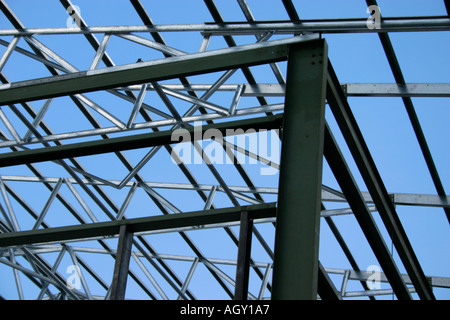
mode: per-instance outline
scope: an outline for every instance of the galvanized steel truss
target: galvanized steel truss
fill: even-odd
[[[35,287],[37,299],[127,299],[126,284],[132,282],[139,288],[143,299],[196,299],[201,292],[199,273],[214,280],[226,297],[240,299],[338,299],[392,295],[399,299],[435,299],[432,287],[450,288],[450,277],[425,275],[396,209],[396,205],[440,207],[450,222],[450,197],[446,194],[410,97],[450,97],[450,84],[434,83],[411,84],[405,82],[389,36],[390,32],[450,31],[450,17],[383,18],[380,29],[367,28],[366,19],[301,20],[291,0],[282,1],[290,21],[255,21],[246,0],[236,1],[247,21],[226,23],[213,0],[203,1],[214,23],[155,25],[140,0],[129,0],[144,25],[132,26],[89,26],[75,10],[70,12],[79,28],[26,28],[5,2],[1,0],[0,9],[15,29],[0,29],[0,42],[6,49],[0,59],[0,72],[7,65],[12,55],[20,55],[44,66],[51,76],[12,82],[1,72],[0,119],[6,131],[0,130],[1,203],[0,232],[0,262],[12,270],[18,298],[29,298],[22,282]],[[401,96],[436,190],[436,195],[388,193],[347,100],[348,96]],[[397,83],[391,84],[341,84],[326,53],[326,43],[320,35],[330,33],[374,33],[378,35]],[[368,286],[373,274],[361,268],[335,222],[335,216],[352,216],[382,271],[377,279],[388,287],[378,289]],[[279,162],[228,140],[227,129],[233,129],[232,137],[252,128],[256,131],[275,130],[284,147]],[[79,70],[45,43],[45,36],[84,36],[95,53],[86,70]],[[53,130],[46,120],[47,111],[58,98],[76,106],[90,126],[80,125],[75,131]],[[107,51],[110,41],[117,38],[158,52],[163,58],[116,66]],[[217,140],[243,185],[233,185],[219,167],[206,157],[201,143],[208,128],[222,133],[222,140]],[[320,223],[325,222],[348,263],[349,269],[323,265],[318,259]],[[203,156],[202,166],[215,182],[209,183],[191,166],[175,155],[173,135],[180,127],[187,132],[194,150]],[[212,257],[204,254],[195,233],[224,230],[235,259]],[[202,40],[198,52],[192,53],[167,45],[162,32],[201,34]],[[281,173],[272,186],[259,185],[259,176],[241,160],[240,155]],[[157,235],[178,235],[187,253],[160,252]],[[153,181],[144,168],[153,165],[163,169],[182,171],[178,181]],[[120,167],[121,180],[104,174],[104,167],[89,160],[106,154],[112,169]],[[89,94],[99,92],[127,104],[126,111],[104,105]],[[321,184],[322,158],[326,160],[340,190]],[[250,67],[265,65],[278,83],[258,82]],[[78,288],[71,287],[62,262],[68,258],[77,271]],[[25,185],[40,185],[43,203],[28,202]],[[129,207],[138,194],[147,207],[139,218]],[[208,50],[211,39],[223,36],[227,48]],[[191,204],[165,191],[178,191],[201,200]],[[325,102],[338,127],[333,130],[324,119]],[[212,101],[212,96],[218,93],[229,93],[227,106]],[[256,43],[238,45],[234,37],[253,35]],[[144,97],[154,93],[162,107],[147,103]],[[61,221],[48,214],[57,203]],[[196,75],[213,75],[208,82],[196,82]],[[85,254],[102,256],[101,263],[85,258]],[[70,1],[60,0],[61,5],[69,12],[73,5]],[[242,99],[253,98],[257,105],[243,106]],[[386,242],[391,241],[399,259],[394,258]],[[367,190],[362,190],[354,175],[360,175]],[[166,155],[163,165],[152,160],[162,154]],[[238,74],[244,81],[237,84],[229,81]],[[264,254],[253,258],[256,244]],[[128,150],[145,150],[136,156],[127,154]],[[324,206],[330,203],[343,205],[329,210]],[[280,66],[281,61],[287,61],[287,75]],[[174,269],[173,261],[183,262],[183,267]],[[110,267],[104,265],[103,256],[109,256]],[[344,141],[338,143],[335,134],[342,135]],[[174,157],[176,164],[169,163],[167,155]],[[349,283],[356,283],[357,289],[349,289]],[[356,169],[350,169],[349,155]],[[367,1],[367,5],[377,5],[376,1]],[[192,124],[203,123],[201,130]],[[26,174],[10,174],[16,170]],[[349,149],[345,156],[341,148]]]

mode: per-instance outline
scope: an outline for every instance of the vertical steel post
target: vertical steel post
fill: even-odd
[[[234,300],[247,300],[248,293],[249,275],[251,245],[253,224],[253,220],[248,218],[248,212],[245,210],[241,212],[240,228],[238,250],[238,254],[236,274],[235,293]]]
[[[119,240],[117,249],[115,265],[112,284],[111,285],[111,289],[110,300],[123,300],[125,296],[127,278],[129,269],[129,264],[131,253],[132,245],[133,233],[129,232],[126,225],[121,225],[119,235]]]
[[[317,298],[319,228],[321,205],[321,194],[325,108],[327,64],[327,43],[322,39],[291,46],[289,52],[283,129],[277,216],[275,242],[273,284],[272,299],[286,299],[313,300]]]

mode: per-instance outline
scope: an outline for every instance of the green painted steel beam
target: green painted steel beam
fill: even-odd
[[[94,91],[109,89],[127,85],[154,82],[180,77],[213,72],[286,60],[288,55],[290,45],[315,39],[318,35],[307,35],[286,39],[270,41],[236,47],[186,55],[105,68],[101,69],[77,72],[73,73],[0,85],[0,106],[16,103]]]
[[[235,207],[183,213],[130,219],[126,219],[95,223],[25,231],[6,233],[0,234],[0,247],[46,243],[58,242],[71,240],[86,239],[104,236],[111,236],[119,234],[121,226],[126,225],[128,232],[136,233],[157,230],[175,229],[192,226],[199,226],[240,221],[242,210],[247,210],[249,219],[259,219],[275,217],[276,213],[276,203],[271,203],[240,207]]]
[[[272,300],[313,300],[317,299],[318,263],[318,253],[320,224],[323,147],[325,116],[325,101],[327,66],[327,45],[325,40],[321,39],[301,46],[291,46],[289,54],[288,65],[281,155],[277,221],[276,226],[274,266]]]
[[[405,300],[410,300],[411,296],[392,256],[372,216],[353,176],[328,125],[325,128],[324,151],[324,155],[353,212],[355,217],[359,224],[381,267],[385,272],[394,291],[398,299]]]
[[[169,130],[115,138],[76,143],[51,147],[12,152],[0,154],[0,167],[5,167],[23,164],[57,160],[67,158],[100,154],[104,153],[164,145],[198,140],[202,140],[205,132],[221,134],[224,137],[244,133],[249,129],[257,131],[262,129],[266,130],[277,129],[281,127],[283,115],[275,115],[258,118],[232,121],[195,127],[187,127],[183,129]]]

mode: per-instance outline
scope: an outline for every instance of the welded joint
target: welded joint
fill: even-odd
[[[395,194],[389,194],[389,197],[395,209],[396,205]]]
[[[343,84],[341,85],[342,91],[343,92],[346,99],[348,98],[348,86],[347,84]]]

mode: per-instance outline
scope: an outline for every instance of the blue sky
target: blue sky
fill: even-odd
[[[389,192],[436,194],[435,190],[403,104],[400,98],[366,98],[350,97],[349,102],[385,184]],[[330,59],[341,83],[395,82],[377,34],[326,34]],[[450,34],[442,32],[421,33],[391,33],[390,37],[405,78],[406,82],[450,83],[450,65],[447,60],[450,49]],[[448,222],[441,208],[429,208],[398,206],[397,211],[425,273],[429,275],[449,277],[450,263]],[[449,98],[412,98],[415,108],[445,189],[450,191],[450,153],[448,147],[450,128],[448,124],[450,117]],[[141,1],[155,24],[201,23],[213,21],[202,0]],[[82,17],[90,26],[131,25],[142,24],[129,1],[84,0],[72,2],[80,7]],[[26,27],[65,27],[68,16],[59,1],[14,0],[6,2]],[[293,1],[301,19],[367,18],[365,0],[337,1],[318,0],[311,1]],[[56,36],[36,36],[79,70],[87,70],[95,52],[83,36]],[[93,128],[68,98],[58,98],[53,101],[44,119],[55,133]],[[363,270],[377,263],[353,216],[342,216],[334,219]],[[446,15],[445,7],[442,0],[420,1],[380,1],[381,14],[386,17],[428,15]],[[207,257],[235,259],[236,249],[223,230],[203,230],[189,233]],[[139,58],[146,60],[161,58],[161,54],[113,37],[108,46],[107,52],[116,65],[135,62]],[[14,53],[2,71],[11,82],[48,76],[48,71],[39,63]],[[163,167],[170,160],[168,152],[159,152],[140,172],[154,182],[162,181],[187,183],[187,179],[174,167]],[[129,171],[111,154],[82,159],[82,164],[95,170],[95,174],[106,179],[123,179]],[[350,267],[326,225],[322,221],[320,259],[325,266],[340,268]],[[256,20],[284,20],[289,18],[280,0],[246,0]],[[149,236],[157,251],[169,254],[194,255],[177,233]],[[199,265],[192,282],[193,292],[199,292],[198,298],[208,298],[212,293],[219,298],[227,298],[203,266]],[[162,35],[168,45],[189,52],[196,52],[203,38],[197,33],[187,34],[167,33]],[[123,100],[100,92],[87,95],[121,119],[126,118],[131,104]],[[36,210],[43,207],[49,195],[48,189],[32,184],[12,184]],[[198,196],[187,196],[185,191],[157,190],[185,211],[198,210],[203,205]],[[127,213],[131,217],[145,215],[149,212],[160,212],[141,189],[134,196]],[[236,1],[215,0],[225,21],[245,20]],[[7,274],[9,278],[0,284],[0,294],[7,298],[17,297],[11,268],[0,265],[0,275]],[[55,201],[47,215],[57,224],[73,224],[77,222],[67,214],[62,214],[64,207]],[[256,185],[276,187],[278,176],[260,176],[258,166],[247,166]],[[216,180],[205,166],[190,165],[200,184],[217,184]],[[218,168],[230,185],[243,185],[243,181],[233,169],[225,165]],[[353,172],[358,172],[344,145],[331,114],[327,108],[327,120],[333,129]],[[103,260],[110,266],[101,270],[102,276],[108,282],[112,274],[111,258],[103,256],[93,258],[86,253],[86,260],[101,265]],[[259,82],[275,82],[268,66],[252,68]],[[69,177],[60,167],[50,164],[38,164],[42,171],[50,176]],[[216,93],[209,101],[227,106],[233,93]],[[171,266],[184,278],[190,266],[188,262],[170,261]],[[20,167],[0,169],[0,175],[30,175],[29,171]],[[119,207],[129,190],[111,190],[107,190]],[[334,188],[338,187],[325,162],[323,183]],[[135,166],[148,150],[125,152]],[[221,74],[192,77],[194,83],[213,81]],[[137,298],[142,297],[142,291],[130,280],[129,295]],[[255,245],[255,260],[269,261],[266,253]],[[270,243],[275,232],[270,226],[259,226]],[[229,200],[221,193],[214,201],[217,206],[230,206]],[[435,293],[439,299],[450,299],[449,289],[436,289]],[[221,37],[212,39],[210,49],[226,47]],[[255,42],[254,37],[235,37],[238,44]],[[246,81],[240,73],[236,73],[228,82],[237,83]],[[159,106],[156,95],[150,92],[144,100]],[[8,29],[13,26],[0,14],[0,28]],[[258,102],[253,98],[242,99],[242,105],[255,106]],[[64,193],[79,210],[83,212],[65,186]],[[22,221],[24,229],[33,225],[33,220],[23,216]],[[85,197],[90,207],[106,219],[93,202]],[[234,277],[234,267],[223,265],[223,270]],[[41,108],[43,101],[31,102],[36,111]],[[360,176],[354,175],[363,190],[367,190]],[[23,38],[17,46],[29,49]],[[18,215],[24,211],[17,204],[13,204]],[[276,201],[276,196],[265,196],[266,201]],[[340,207],[340,204],[328,203],[327,208]],[[102,125],[109,126],[108,121],[98,117]],[[35,289],[30,286],[31,293],[25,296],[33,298]],[[71,261],[65,257],[63,265],[70,265]],[[178,101],[181,110],[188,105]],[[57,254],[48,254],[50,260],[55,259]],[[286,63],[280,63],[281,70],[285,71]],[[4,113],[13,118],[12,113],[5,109]],[[22,135],[25,128],[17,124]],[[387,235],[380,222],[380,231]],[[111,247],[115,247],[115,241],[110,239]],[[0,37],[9,42],[12,37]],[[269,101],[281,102],[278,98]],[[87,245],[98,247],[93,242]]]

